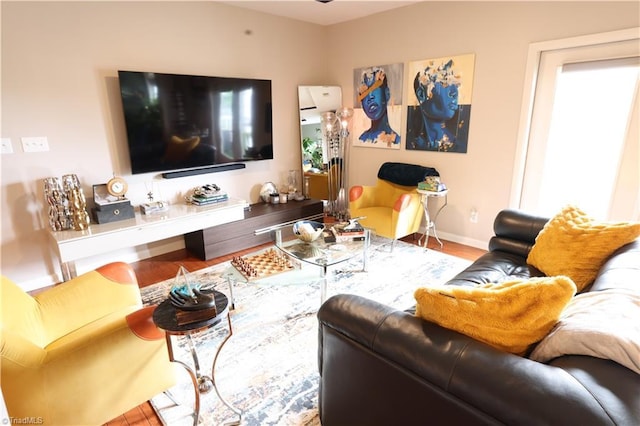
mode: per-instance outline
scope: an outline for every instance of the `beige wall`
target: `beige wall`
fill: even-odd
[[[273,117],[275,160],[247,164],[247,169],[187,178],[160,181],[162,196],[176,202],[193,186],[215,182],[234,196],[256,202],[261,184],[266,181],[281,182],[289,168],[300,169],[297,85],[330,83],[323,51],[327,28],[210,2],[44,2],[40,3],[2,2],[2,137],[12,138],[15,154],[2,155],[2,273],[28,287],[57,279],[58,265],[46,239],[49,226],[44,215],[41,178],[76,172],[88,195],[93,184],[106,182],[114,173],[124,175],[130,183],[129,196],[136,205],[144,200],[147,185],[156,177],[151,174],[131,176],[117,82],[117,69],[125,69],[193,74],[263,78],[272,80],[274,110]],[[22,136],[47,136],[51,150],[46,153],[23,153],[19,144]],[[142,248],[151,254],[178,247],[183,241],[179,238]],[[133,253],[117,253],[124,260],[131,260]]]
[[[425,152],[404,150],[395,151],[356,147],[351,150],[351,165],[350,182],[374,183],[378,166],[385,161],[411,162],[437,168],[449,189],[448,205],[438,219],[438,234],[453,240],[484,248],[492,234],[493,219],[498,211],[509,206],[514,162],[528,49],[531,43],[637,27],[640,22],[640,2],[425,2],[361,20],[330,27],[329,38],[331,43],[341,43],[330,71],[332,78],[342,86],[344,98],[353,102],[352,72],[354,68],[400,62],[405,63],[405,87],[407,77],[407,63],[411,61],[475,53],[475,70],[468,150],[466,154]],[[469,218],[471,209],[478,209],[478,223],[471,223]],[[406,110],[403,114],[403,138],[406,132]],[[405,88],[403,100],[408,95]]]
[[[477,54],[468,154],[451,154],[352,148],[350,182],[371,184],[382,161],[404,161],[437,167],[450,189],[449,205],[437,223],[442,236],[475,245],[486,245],[495,213],[508,205],[528,44],[534,42],[639,26],[638,2],[497,3],[427,2],[343,24],[322,27],[210,2],[106,2],[2,2],[2,138],[11,138],[15,153],[2,155],[2,272],[29,289],[57,280],[58,267],[47,241],[48,224],[43,213],[41,178],[76,172],[88,193],[93,184],[106,182],[114,172],[127,178],[131,186],[128,195],[135,204],[141,202],[154,175],[130,175],[118,92],[117,69],[130,69],[195,74],[265,78],[273,80],[275,160],[248,164],[246,169],[196,177],[159,181],[163,197],[178,202],[185,191],[198,184],[216,182],[236,197],[256,202],[260,185],[267,180],[281,181],[290,168],[299,168],[300,158],[297,118],[297,86],[301,84],[337,84],[343,87],[345,103],[351,105],[353,68],[468,53]],[[46,153],[23,154],[18,142],[22,136],[48,136],[51,151]],[[126,260],[173,249],[182,243],[176,238],[118,255]],[[467,218],[471,207],[479,211],[479,222],[473,225]],[[332,45],[330,56],[325,46]]]

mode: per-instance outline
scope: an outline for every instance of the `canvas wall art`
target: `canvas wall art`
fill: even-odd
[[[391,149],[401,149],[401,140],[402,96],[404,64],[400,63],[354,69],[354,115],[352,125],[352,140],[354,146]]]
[[[468,146],[469,123],[471,110],[471,100],[475,59],[475,54],[446,57],[409,62],[409,74],[407,86],[407,118],[406,149],[413,150],[466,153]]]

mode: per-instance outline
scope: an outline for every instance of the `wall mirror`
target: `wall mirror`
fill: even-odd
[[[309,181],[309,190],[307,195],[311,198],[327,200],[329,191],[327,172],[327,148],[321,132],[321,114],[328,111],[335,111],[342,106],[342,94],[340,86],[298,86],[300,128],[301,142],[303,179]]]

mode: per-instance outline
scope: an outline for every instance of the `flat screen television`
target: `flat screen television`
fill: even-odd
[[[271,80],[184,75],[131,71],[118,71],[129,153],[133,174],[189,169],[194,170],[212,168],[215,172],[215,166],[243,163],[248,161],[273,159]]]

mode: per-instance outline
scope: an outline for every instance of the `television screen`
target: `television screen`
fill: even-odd
[[[118,71],[132,174],[196,168],[257,160],[273,159],[271,80],[182,75],[129,71]]]

